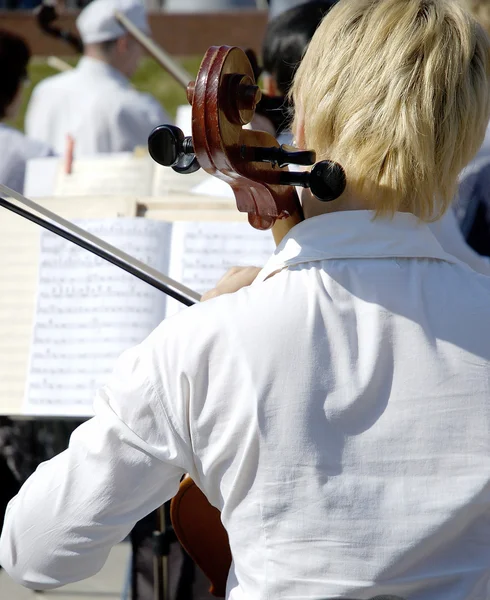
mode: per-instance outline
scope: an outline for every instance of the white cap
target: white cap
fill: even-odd
[[[118,11],[122,13],[135,25],[145,33],[149,35],[150,31],[144,6],[139,0],[93,0],[87,7],[82,10],[76,21],[76,25],[84,44],[88,44],[99,43],[114,40],[126,34],[126,30],[118,23],[114,15]]]

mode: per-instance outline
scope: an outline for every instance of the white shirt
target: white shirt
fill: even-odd
[[[38,158],[48,156],[52,154],[51,149],[46,144],[30,138],[24,135],[19,131],[11,127],[0,123],[0,146],[1,150],[0,169],[0,183],[9,187],[21,193],[23,192],[26,166],[28,160],[32,158]]]
[[[28,107],[25,124],[27,134],[36,139],[41,140],[51,145],[57,153],[64,154],[66,147],[66,138],[69,133],[75,139],[75,155],[79,156],[107,152],[131,151],[137,146],[142,145],[146,147],[149,134],[156,125],[172,122],[157,101],[150,95],[136,91],[125,76],[117,70],[99,60],[84,56],[79,62],[76,68],[59,74],[44,80],[35,88]]]
[[[0,562],[15,580],[34,588],[50,588],[90,576],[102,567],[111,546],[124,538],[136,521],[175,494],[182,474],[188,472],[222,514],[234,558],[228,581],[227,597],[234,600],[364,598],[392,593],[411,600],[483,600],[490,595],[490,278],[478,274],[443,251],[430,229],[408,214],[396,214],[393,220],[373,220],[371,211],[353,211],[320,216],[303,221],[290,232],[252,286],[182,311],[162,323],[141,345],[124,353],[110,379],[94,398],[95,417],[75,430],[68,450],[38,468],[9,506],[0,544]]]

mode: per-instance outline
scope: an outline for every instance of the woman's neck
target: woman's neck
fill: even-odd
[[[340,197],[333,201],[327,202],[323,202],[314,197],[311,193],[309,189],[304,189],[301,195],[301,201],[305,218],[308,218],[328,213],[342,211],[365,210],[376,210],[374,202],[353,193],[347,188]]]

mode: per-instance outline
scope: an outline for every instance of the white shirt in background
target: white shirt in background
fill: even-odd
[[[123,354],[109,380],[94,399],[95,416],[76,430],[66,451],[39,467],[9,506],[0,544],[0,562],[14,579],[36,589],[46,589],[91,576],[102,567],[112,546],[124,538],[136,521],[176,494],[182,473],[188,472],[222,514],[234,558],[228,581],[227,597],[233,600],[363,598],[389,593],[411,600],[485,600],[490,592],[490,280],[444,252],[429,228],[408,214],[397,213],[393,220],[373,220],[371,211],[355,211],[321,215],[298,224],[286,237],[252,286],[187,309],[162,323],[141,345]]]
[[[113,152],[132,151],[137,146],[147,146],[148,136],[154,127],[171,121],[158,102],[151,95],[135,90],[125,76],[117,70],[101,61],[90,57],[82,57],[76,68],[56,75],[44,80],[35,88],[28,107],[25,124],[27,134],[52,146],[59,155],[66,151],[66,139],[68,134],[75,139],[75,156],[81,156],[95,154],[101,152]]]
[[[52,153],[51,149],[46,144],[30,138],[24,135],[16,129],[0,123],[0,146],[1,150],[0,169],[0,183],[20,193],[23,193],[26,164],[29,159],[50,156]]]

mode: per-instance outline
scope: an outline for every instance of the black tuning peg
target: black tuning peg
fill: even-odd
[[[188,174],[199,170],[200,166],[195,155],[191,136],[186,138],[180,128],[170,125],[160,125],[151,132],[148,141],[148,147],[150,155],[155,162],[164,166],[172,167],[174,171],[183,174]]]
[[[312,168],[310,172],[291,172],[285,171],[280,173],[280,184],[298,186],[309,188],[314,196],[320,200],[326,202],[337,199],[344,191],[346,186],[346,178],[344,169],[339,164],[332,161],[325,160],[319,162]]]
[[[290,164],[308,166],[314,164],[316,156],[314,151],[300,151],[292,146],[284,145],[273,147],[242,147],[242,158],[255,162],[269,162],[281,168]]]

